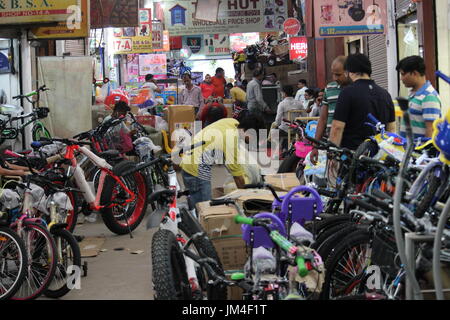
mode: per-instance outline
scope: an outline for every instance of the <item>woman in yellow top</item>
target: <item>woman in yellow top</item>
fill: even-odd
[[[238,121],[230,118],[220,120],[208,126],[198,133],[193,139],[192,144],[205,143],[203,146],[195,149],[191,152],[184,155],[181,161],[182,174],[185,186],[189,191],[194,204],[211,200],[211,189],[212,167],[216,164],[224,164],[233,177],[238,188],[243,188],[245,181],[244,176],[245,172],[242,165],[246,163],[239,151],[239,143],[246,140],[249,137],[245,137],[247,131],[253,128],[260,129],[264,128],[264,124],[257,116],[247,113],[243,113]]]
[[[233,87],[233,84],[229,83],[230,84],[227,84],[228,89],[230,90],[231,98],[233,101],[233,103],[238,102],[246,103],[247,102],[247,98],[246,93],[243,89],[237,86],[236,83]]]

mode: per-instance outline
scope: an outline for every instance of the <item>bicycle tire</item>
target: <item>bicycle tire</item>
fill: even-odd
[[[323,285],[321,295],[321,299],[326,300],[337,298],[339,296],[331,296],[331,285],[332,277],[336,271],[338,265],[341,260],[348,251],[360,245],[370,245],[371,239],[370,235],[368,230],[357,230],[346,237],[337,245],[331,255],[326,259],[325,264],[325,268],[327,271],[325,276],[325,280]],[[344,295],[348,295],[352,293],[344,292]]]
[[[442,176],[438,177],[434,174],[434,170],[430,171],[431,179],[428,179],[428,188],[425,193],[422,199],[420,199],[415,211],[414,214],[416,218],[423,218],[426,212],[433,204],[433,200],[440,200],[436,198],[436,193],[441,187],[444,182],[442,180]]]
[[[9,289],[5,291],[0,290],[0,300],[6,300],[13,296],[18,291],[22,284],[25,278],[27,269],[27,260],[25,257],[27,256],[25,246],[22,239],[12,230],[9,228],[0,226],[0,270],[0,280],[1,288],[6,288],[6,282],[7,280],[6,271],[10,267],[7,260],[7,253],[3,251],[12,247],[8,244],[3,245],[2,243],[8,242],[7,237],[12,241],[17,248],[17,262],[12,264],[14,268],[15,266],[18,270],[16,277],[12,280],[13,282]]]
[[[59,251],[57,255],[62,257],[63,261],[58,258],[57,266],[53,280],[48,287],[44,293],[45,296],[51,298],[56,299],[64,296],[71,291],[67,284],[67,270],[70,265],[80,267],[80,271],[82,267],[81,254],[80,248],[77,241],[73,235],[68,231],[64,229],[54,229],[51,233],[55,241],[58,251],[59,249],[58,247],[59,243],[58,238],[60,238],[66,242],[66,244],[69,248],[66,247],[64,253],[64,246],[61,241],[61,256]],[[70,255],[68,250],[70,248],[72,255],[71,261],[65,259]],[[60,279],[64,279],[63,284],[58,286],[56,282]]]
[[[328,230],[328,237],[323,240],[322,244],[318,247],[317,251],[322,258],[324,259],[328,258],[333,251],[343,238],[344,238],[351,233],[357,230],[357,225],[354,223],[347,223],[349,224],[344,224],[336,226],[333,228]]]
[[[189,238],[198,233],[205,233],[205,236],[197,238],[193,241],[195,246],[197,250],[202,250],[204,254],[208,257],[213,259],[217,262],[217,266],[213,268],[215,272],[221,276],[225,277],[225,273],[221,262],[214,245],[207,235],[202,227],[199,223],[186,209],[182,208],[180,211],[182,221],[179,225],[180,230],[186,234]],[[227,287],[224,285],[219,285],[212,288],[208,288],[207,294],[208,300],[227,300]]]
[[[108,229],[112,232],[118,235],[128,234],[139,226],[145,216],[148,203],[147,202],[147,189],[145,179],[142,174],[137,172],[122,178],[129,189],[135,187],[136,201],[135,205],[129,204],[121,216],[125,216],[126,222],[119,222],[114,213],[113,209],[105,207],[101,211],[103,220]],[[100,205],[107,205],[111,203],[114,197],[114,189],[119,184],[110,176],[106,176],[101,197]],[[135,168],[136,164],[130,161],[123,161],[113,168],[113,172],[116,176],[121,177],[122,173],[134,168]]]
[[[35,223],[24,221],[24,229],[21,231],[26,232],[32,229],[43,235],[46,243],[39,246],[38,249],[34,248],[32,256],[27,259],[33,260],[37,260],[39,251],[44,247],[49,251],[47,256],[43,257],[41,261],[34,262],[27,268],[29,269],[25,279],[20,288],[12,298],[12,300],[30,300],[38,298],[48,287],[53,279],[56,268],[56,246],[52,236],[46,228],[42,225]],[[36,279],[36,275],[37,271],[32,274],[31,266],[40,267],[44,271],[45,269],[45,277],[36,285],[36,289],[27,290],[28,288],[28,284],[31,284],[31,279]],[[27,241],[25,241],[25,247],[27,251],[29,250]]]
[[[152,259],[152,280],[155,300],[189,300],[191,296],[189,281],[185,268],[185,260],[180,247],[173,233],[167,230],[160,229],[153,235],[151,247],[152,247],[151,255]]]
[[[301,158],[297,157],[295,153],[293,153],[281,163],[280,167],[277,173],[279,174],[286,173],[290,173],[295,172],[299,162],[300,162]]]
[[[352,219],[350,215],[334,215],[332,216],[326,217],[323,221],[317,222],[316,223],[315,227],[316,239],[318,239],[321,235],[324,232],[329,228],[333,227],[336,225],[343,223],[348,222]],[[305,224],[305,228],[310,232],[314,232],[314,222],[313,222]]]
[[[32,135],[33,141],[39,141],[41,137],[48,138],[52,138],[51,134],[50,133],[45,127],[42,123],[35,123],[35,124],[32,129]]]

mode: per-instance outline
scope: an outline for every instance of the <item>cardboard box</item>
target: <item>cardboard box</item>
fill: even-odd
[[[179,105],[174,105],[172,106],[167,106],[165,113],[165,119],[169,125],[169,134],[171,147],[174,147],[175,141],[171,140],[175,137],[172,137],[173,132],[178,129],[187,129],[191,134],[194,132],[195,118],[195,112],[193,106]]]
[[[276,191],[283,191],[288,192],[294,188],[300,185],[300,182],[297,177],[295,173],[290,173],[286,174],[281,174],[269,175],[265,176],[265,182],[273,186]]]
[[[215,247],[222,264],[225,271],[233,272],[234,271],[239,272],[243,270],[247,259],[247,255],[245,243],[242,238],[242,235],[238,235],[227,238],[228,237],[211,238],[212,242]]]

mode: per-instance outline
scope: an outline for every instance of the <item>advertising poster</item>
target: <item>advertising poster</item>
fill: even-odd
[[[30,38],[39,39],[57,39],[80,38],[84,38],[89,36],[89,11],[88,0],[81,0],[81,7],[73,15],[69,20],[73,25],[68,25],[67,21],[59,22],[57,26],[53,26],[49,27],[48,26],[35,28],[31,29],[29,33]]]
[[[202,54],[203,52],[203,37],[200,35],[197,35],[193,36],[189,36],[183,37],[183,43],[191,50],[192,54]]]
[[[164,91],[159,94],[156,95],[156,98],[161,98],[164,100],[164,104],[167,105],[172,105],[176,104],[177,98],[177,92],[175,91]]]
[[[159,75],[163,75],[167,74],[167,58],[166,54],[140,54],[139,57],[139,75],[144,76],[148,74]]]
[[[51,0],[41,1],[19,0],[8,1],[2,0],[0,3],[0,24],[12,24],[35,23],[57,22],[62,21],[66,21],[72,13],[69,7],[74,6],[79,6],[80,4],[79,0]]]
[[[230,38],[228,34],[208,34],[210,35],[205,35],[204,38],[203,42],[205,43],[205,55],[229,55],[230,53]]]
[[[308,54],[308,49],[307,38],[305,37],[291,37],[289,38],[290,54],[290,60],[303,60],[307,58]]]
[[[161,22],[153,20],[152,25],[152,41],[153,45],[152,46],[154,51],[163,51],[164,38],[163,33],[163,26]]]
[[[195,19],[195,10],[197,2],[192,0],[181,0],[177,1],[163,1],[164,11],[165,25],[171,36],[184,35],[193,35],[209,33],[220,34],[225,34],[247,32],[277,32],[283,30],[283,25],[287,17],[287,0],[224,0],[220,2],[217,21],[215,22]]]
[[[139,27],[139,0],[97,0],[95,1],[90,1],[91,5],[90,15],[91,13],[91,28],[93,29],[97,28],[118,27]],[[60,2],[62,0],[53,0],[56,2]]]
[[[204,79],[203,74],[205,73],[201,72],[192,72],[191,74],[193,83],[198,86],[202,83]]]
[[[230,47],[232,51],[234,51],[238,52],[244,50],[247,46],[255,44],[260,41],[259,33],[236,33],[230,35]]]
[[[315,37],[338,37],[358,35],[385,34],[387,21],[387,0],[356,0],[352,1],[342,0],[316,0],[314,3],[316,33]]]
[[[220,0],[198,0],[196,6],[195,15],[195,19],[216,22],[218,18],[218,12],[220,4]]]

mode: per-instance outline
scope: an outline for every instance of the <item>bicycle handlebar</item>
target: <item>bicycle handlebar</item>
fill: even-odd
[[[254,184],[250,184],[244,185],[244,189],[269,189],[277,201],[281,203],[282,201],[279,197],[274,188],[272,185],[264,183],[258,183]]]
[[[71,145],[86,146],[92,146],[92,144],[93,143],[89,142],[76,141],[68,139],[50,138],[42,137],[41,136],[40,141],[45,142],[60,142],[67,145]]]

